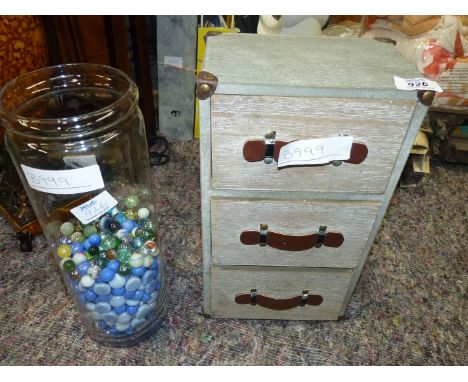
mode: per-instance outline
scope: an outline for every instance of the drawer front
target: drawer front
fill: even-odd
[[[303,202],[299,201],[233,200],[212,198],[211,203],[212,263],[216,265],[254,265],[277,266],[353,268],[357,266],[380,206],[380,202],[326,201]],[[302,239],[308,245],[310,235],[318,233],[320,226],[327,226],[325,233],[332,232],[342,234],[343,242],[337,247],[323,244],[318,248],[306,245],[307,249],[288,248],[284,249],[268,245],[250,244],[246,245],[241,242],[241,233],[251,231],[259,231],[261,224],[268,224],[268,232],[284,235],[286,241]]]
[[[384,193],[390,175],[398,154],[415,106],[415,101],[389,100],[314,98],[219,95],[211,96],[212,178],[212,187],[223,189],[318,191],[326,191],[360,193]],[[243,157],[243,147],[247,140],[263,140],[266,133],[276,131],[276,140],[289,142],[293,140],[323,138],[345,134],[353,136],[355,142],[364,143],[368,150],[367,158],[360,164],[343,163],[339,166],[325,165],[286,168],[278,170],[276,162],[266,165],[263,161],[247,162]]]
[[[303,320],[333,320],[337,319],[348,289],[353,272],[353,270],[321,269],[271,268],[253,267],[213,267],[211,271],[211,313],[213,317],[220,318],[280,319]],[[254,301],[250,297],[252,290],[256,290],[256,296]]]

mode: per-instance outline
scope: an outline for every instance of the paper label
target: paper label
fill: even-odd
[[[422,78],[418,78],[406,79],[396,76],[394,76],[394,80],[396,88],[403,90],[430,90],[438,92],[443,92],[443,90],[437,82],[430,80]]]
[[[87,224],[93,221],[101,216],[118,204],[117,200],[116,200],[106,191],[104,191],[92,199],[70,210],[75,217],[79,219],[82,224]]]
[[[30,187],[36,190],[47,193],[56,194],[72,194],[83,193],[99,189],[104,187],[103,179],[98,164],[86,167],[68,170],[44,170],[34,168],[21,164],[21,167]]]
[[[353,139],[353,137],[349,136],[341,136],[339,137],[335,137],[316,139],[294,141],[282,147],[278,159],[278,168],[286,166],[299,165],[325,164],[335,160],[349,160]]]
[[[183,67],[183,64],[182,57],[174,56],[164,56],[164,64],[167,65],[176,67],[181,68]]]

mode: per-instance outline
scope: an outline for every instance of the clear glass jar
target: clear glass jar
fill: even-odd
[[[138,106],[138,91],[134,83],[123,73],[111,67],[91,64],[70,64],[44,68],[21,76],[6,84],[0,94],[0,114],[5,131],[6,146],[11,156],[49,244],[49,254],[55,258],[88,332],[96,341],[113,346],[130,346],[146,338],[161,325],[166,313],[166,297],[163,273],[163,263],[157,240],[157,216],[152,200],[150,169],[143,118]]]

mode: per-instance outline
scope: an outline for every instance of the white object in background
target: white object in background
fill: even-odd
[[[258,34],[271,35],[287,35],[310,36],[320,36],[322,28],[326,23],[328,19],[328,16],[283,15],[278,19],[271,15],[261,15],[259,21],[257,32]]]
[[[398,89],[403,90],[430,90],[438,92],[443,92],[443,90],[437,82],[422,78],[418,78],[406,79],[396,76],[394,76],[395,85]]]

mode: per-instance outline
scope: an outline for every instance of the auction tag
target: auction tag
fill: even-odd
[[[340,136],[338,137],[334,137],[317,139],[303,140],[299,140],[291,142],[281,148],[278,159],[278,168],[286,166],[292,166],[318,164],[325,164],[335,160],[349,160],[353,140],[353,136]]]
[[[395,85],[398,89],[403,90],[430,90],[438,92],[443,92],[443,90],[437,82],[430,80],[422,78],[418,78],[406,79],[396,76],[394,76]]]
[[[34,168],[21,164],[21,167],[30,187],[36,190],[47,193],[56,194],[73,194],[89,192],[97,189],[104,188],[104,183],[98,164],[81,168],[66,170],[44,170]]]
[[[82,224],[87,224],[98,218],[117,205],[119,203],[106,191],[104,191],[92,199],[70,210],[74,216],[78,218]]]

